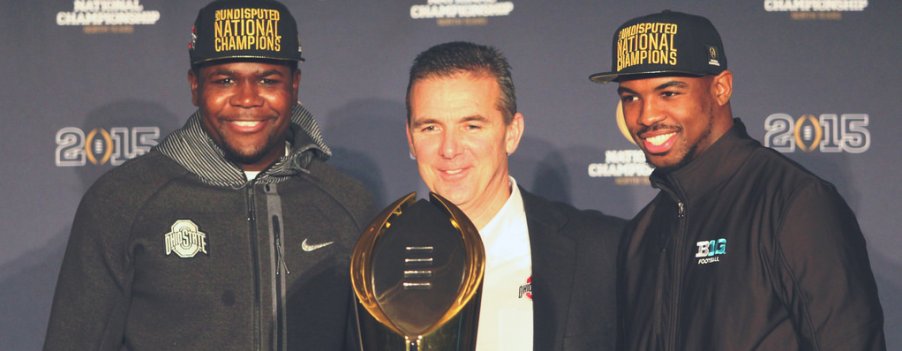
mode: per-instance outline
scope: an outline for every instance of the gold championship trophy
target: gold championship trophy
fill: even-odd
[[[415,201],[416,193],[410,193],[390,205],[369,225],[356,244],[351,257],[351,280],[358,303],[358,327],[361,345],[365,351],[428,351],[471,351],[475,349],[481,290],[485,266],[485,250],[477,229],[461,210],[447,200],[434,193],[430,193],[430,201]]]

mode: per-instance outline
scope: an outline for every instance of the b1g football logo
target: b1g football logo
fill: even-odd
[[[727,240],[723,238],[712,240],[700,241],[696,243],[698,250],[694,257],[699,259],[697,264],[707,264],[716,262],[720,262],[719,257],[727,253]]]
[[[842,152],[855,153],[862,153],[867,151],[870,146],[871,136],[868,129],[870,117],[866,114],[854,113],[838,115],[834,114],[822,114],[817,117],[811,114],[803,115],[797,119],[785,113],[776,113],[767,117],[764,122],[766,133],[764,139],[765,145],[783,153],[791,153],[798,149],[804,152],[820,151],[826,153],[838,153]]]
[[[107,130],[103,128],[95,128],[87,132],[79,128],[73,127],[66,127],[57,131],[55,139],[57,146],[55,152],[55,166],[60,167],[75,167],[84,166],[89,163],[95,165],[103,165],[108,163],[114,166],[118,166],[127,160],[147,153],[153,146],[157,145],[160,134],[160,127],[114,127]]]

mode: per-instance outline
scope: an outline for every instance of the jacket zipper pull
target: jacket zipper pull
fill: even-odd
[[[284,252],[281,243],[278,241],[276,241],[277,253],[278,257],[279,255],[278,261],[281,268],[285,270],[286,274],[290,275],[290,271],[288,268],[284,258]],[[277,275],[279,273],[278,269],[277,271]]]
[[[278,264],[281,268],[285,270],[286,274],[290,274],[290,270],[288,268],[284,258],[285,256],[281,241],[281,224],[280,220],[278,216],[272,216],[272,223],[274,235],[274,240],[276,248],[276,252]],[[280,270],[276,270],[276,274],[279,275]]]
[[[678,218],[685,218],[685,206],[683,202],[679,202],[677,203],[678,207]]]

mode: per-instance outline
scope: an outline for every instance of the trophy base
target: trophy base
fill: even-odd
[[[463,310],[444,325],[430,334],[420,337],[406,337],[395,333],[376,321],[373,317],[369,315],[363,307],[358,304],[358,318],[363,327],[359,329],[363,350],[371,351],[470,351],[475,350],[476,344],[477,330],[473,327],[478,325],[479,304],[475,303]],[[473,302],[481,300],[478,293]]]

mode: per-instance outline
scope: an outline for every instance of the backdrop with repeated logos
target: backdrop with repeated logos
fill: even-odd
[[[892,0],[621,1],[429,0],[382,1],[314,0],[288,3],[298,21],[304,53],[300,99],[315,114],[335,155],[331,162],[365,182],[382,206],[410,191],[425,192],[408,152],[404,132],[404,93],[409,65],[416,54],[435,44],[458,39],[493,45],[506,54],[512,66],[520,110],[526,115],[526,135],[512,160],[512,173],[523,186],[546,197],[630,218],[655,194],[645,177],[650,170],[637,148],[617,128],[615,86],[590,83],[588,74],[610,69],[610,39],[617,26],[629,18],[668,8],[708,16],[721,32],[734,79],[733,113],[744,120],[751,135],[834,183],[856,213],[864,231],[886,318],[889,349],[902,348],[902,250],[899,233],[902,189],[897,180],[902,173],[901,142],[888,134],[902,130],[899,57],[902,53],[902,5]],[[0,7],[2,126],[0,130],[0,175],[4,197],[0,220],[0,350],[33,350],[42,345],[55,282],[74,213],[82,194],[101,173],[148,150],[194,112],[186,79],[190,30],[201,2],[150,0],[64,0],[30,1],[1,0]]]

